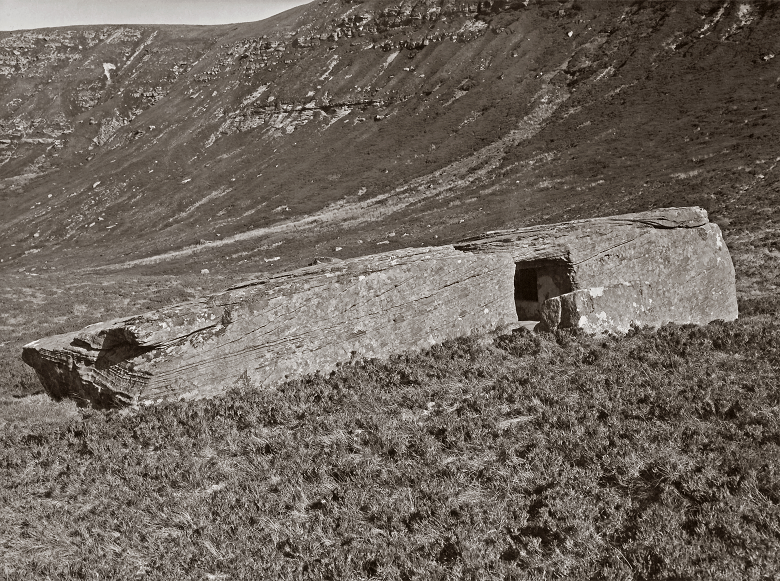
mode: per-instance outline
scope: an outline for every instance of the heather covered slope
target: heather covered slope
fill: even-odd
[[[773,579],[780,566],[780,474],[777,463],[780,428],[777,381],[780,328],[774,315],[702,327],[672,326],[618,340],[518,332],[491,340],[460,339],[419,354],[346,366],[329,377],[317,376],[288,383],[275,390],[237,390],[217,399],[149,407],[130,415],[92,413],[55,425],[39,411],[35,422],[21,422],[0,407],[0,562],[7,579],[77,579],[97,575],[106,579],[456,579]]]
[[[192,271],[192,265],[253,270],[291,268],[318,254],[364,255],[386,241],[389,248],[443,242],[491,229],[672,205],[700,204],[736,229],[774,217],[776,182],[776,120],[780,15],[774,2],[719,3],[537,2],[456,3],[427,1],[400,3],[374,0],[358,4],[330,2],[308,4],[262,22],[222,27],[113,27],[2,33],[2,132],[0,269],[159,263],[164,272]]]

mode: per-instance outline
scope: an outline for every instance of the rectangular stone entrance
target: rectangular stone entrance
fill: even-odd
[[[523,321],[541,321],[541,305],[545,300],[571,292],[573,288],[570,271],[566,263],[549,263],[533,266],[522,262],[516,264],[514,280],[514,297],[518,320]]]

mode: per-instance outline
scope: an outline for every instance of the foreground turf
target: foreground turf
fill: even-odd
[[[714,323],[704,328],[669,326],[655,332],[639,331],[624,339],[593,339],[562,334],[536,336],[522,330],[492,340],[482,337],[451,342],[422,354],[344,367],[333,375],[292,382],[274,391],[237,390],[220,399],[149,408],[133,414],[88,413],[62,425],[0,423],[0,572],[10,579],[49,578],[239,579],[244,578],[371,578],[768,579],[780,572],[780,327],[773,317],[758,315],[733,323]]]

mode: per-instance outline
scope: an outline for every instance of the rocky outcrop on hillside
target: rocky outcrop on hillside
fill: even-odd
[[[381,242],[394,249],[451,242],[483,231],[666,206],[701,205],[721,217],[774,212],[778,182],[775,108],[779,107],[780,13],[763,1],[728,2],[516,1],[367,0],[359,3],[330,0],[302,6],[262,22],[215,27],[109,26],[0,33],[0,268],[167,265],[186,270],[193,254],[207,267],[236,262],[286,270],[305,263],[312,253],[360,255]]]
[[[340,40],[353,39],[349,46],[378,53],[378,60],[385,60],[384,52],[405,50],[416,51],[445,40],[463,43],[483,35],[488,25],[479,18],[497,11],[483,8],[491,3],[443,3],[426,0],[415,2],[374,2],[358,7],[331,1],[307,18],[295,18],[285,27],[255,27],[266,33],[229,41],[228,27],[215,27],[210,38],[194,27],[114,26],[0,33],[0,90],[0,97],[8,99],[8,111],[2,112],[6,124],[30,124],[29,113],[36,110],[39,132],[52,131],[55,116],[67,116],[70,123],[81,125],[89,117],[89,125],[77,128],[80,137],[88,137],[88,150],[108,144],[116,131],[162,100],[175,88],[191,98],[229,104],[216,135],[230,134],[227,125],[246,132],[268,122],[274,113],[296,113],[308,110],[365,107],[379,101],[337,88],[338,96],[327,90],[316,96],[302,93],[290,86],[284,74],[301,68],[301,59],[314,60],[305,67],[316,76],[309,80],[330,81],[343,60],[338,51]],[[269,82],[247,94],[242,94],[264,71]],[[265,94],[262,103],[274,103],[268,107],[258,106],[257,99],[273,85],[281,95]],[[13,147],[8,159],[29,157],[27,150]],[[383,83],[355,89],[376,93],[382,89]],[[309,119],[304,117],[286,124],[285,128],[305,124]],[[368,65],[380,74],[385,66],[377,62]],[[75,139],[71,145],[84,148],[84,139]],[[1,136],[15,145],[13,132]],[[241,117],[249,117],[255,120],[241,123]],[[522,3],[502,8],[517,9]],[[243,32],[252,29],[242,24]]]

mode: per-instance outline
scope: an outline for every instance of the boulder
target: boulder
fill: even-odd
[[[364,357],[382,357],[516,322],[513,294],[514,263],[508,254],[475,255],[456,251],[451,246],[398,251],[328,263],[241,284],[209,298],[181,304],[136,316],[95,324],[80,331],[35,341],[24,347],[23,360],[35,369],[46,391],[55,398],[71,397],[83,404],[103,408],[159,402],[165,399],[196,398],[218,394],[240,381],[259,387],[271,386],[293,376],[333,370],[338,363]]]
[[[78,332],[41,339],[24,346],[23,360],[34,368],[48,393],[55,398],[71,397],[86,405],[109,407],[159,402],[165,399],[196,398],[219,394],[238,382],[265,388],[302,374],[331,371],[337,364],[363,357],[379,357],[430,346],[443,340],[518,323],[548,329],[579,328],[591,333],[622,333],[634,326],[658,326],[668,322],[703,324],[716,319],[733,320],[737,315],[734,269],[718,225],[709,223],[706,212],[699,208],[673,208],[641,213],[495,232],[451,246],[403,250],[341,261],[318,258],[308,268],[243,283],[217,295],[140,315],[92,325]]]

